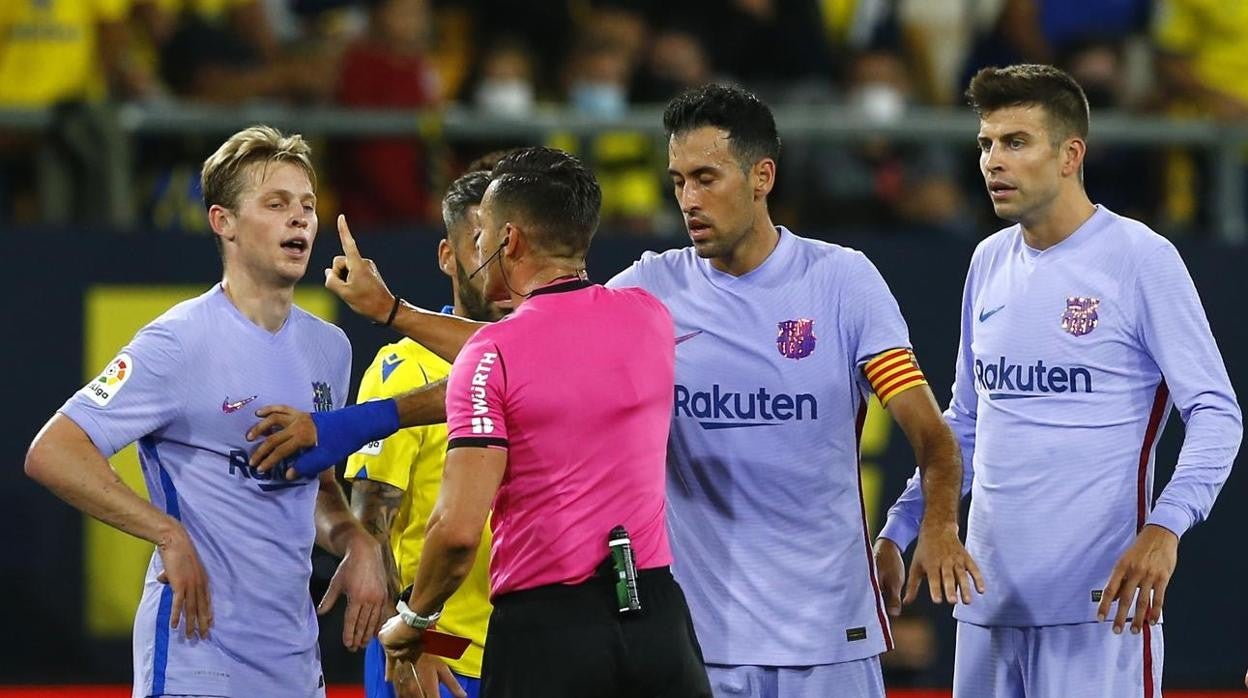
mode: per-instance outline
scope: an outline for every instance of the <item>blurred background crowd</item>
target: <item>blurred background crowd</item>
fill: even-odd
[[[1218,167],[1207,142],[1202,149],[1181,138],[1185,118],[1233,125],[1248,122],[1248,3],[1207,0],[398,0],[5,0],[0,3],[0,226],[120,226],[128,230],[201,232],[206,224],[198,199],[198,165],[222,136],[242,124],[127,130],[125,113],[178,113],[239,114],[258,105],[302,111],[336,107],[413,113],[408,133],[338,125],[329,136],[290,122],[316,139],[323,215],[344,211],[364,233],[436,227],[441,189],[473,158],[493,148],[541,141],[576,152],[592,164],[604,185],[604,234],[680,236],[683,232],[668,193],[658,111],[639,129],[625,116],[705,81],[730,81],[751,88],[778,111],[784,144],[773,218],[795,229],[979,237],[996,229],[975,165],[974,123],[962,105],[961,90],[977,67],[1023,61],[1053,63],[1070,71],[1086,89],[1095,118],[1086,178],[1094,200],[1176,236],[1213,236],[1216,225],[1207,195]],[[538,136],[505,129],[458,139],[439,125],[447,113],[523,123],[542,114],[558,116]],[[1097,145],[1099,119],[1114,112],[1162,127],[1157,138]],[[966,117],[963,135],[898,138],[896,127],[941,110]],[[819,138],[840,123],[866,124],[848,138]],[[814,129],[786,130],[789,112],[814,119]],[[597,127],[564,133],[557,125],[578,118]]]

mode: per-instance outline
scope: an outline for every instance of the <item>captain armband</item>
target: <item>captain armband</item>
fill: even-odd
[[[928,383],[915,358],[912,350],[905,348],[897,348],[880,353],[865,364],[863,370],[866,377],[881,404],[886,406],[889,400],[905,391]]]

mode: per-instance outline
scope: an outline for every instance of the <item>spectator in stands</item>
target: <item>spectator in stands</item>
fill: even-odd
[[[175,96],[208,103],[233,104],[261,99],[306,101],[325,99],[333,88],[333,81],[324,78],[335,73],[336,57],[331,51],[310,50],[297,53],[281,50],[260,0],[158,0],[158,4],[177,20],[177,28],[160,49],[160,70],[164,81]]]
[[[567,134],[557,134],[551,145],[575,153],[579,152],[597,175],[603,194],[601,217],[604,231],[627,231],[645,235],[653,232],[654,217],[661,207],[663,189],[656,173],[660,171],[656,141],[650,134],[620,129],[607,131],[581,140]],[[611,40],[610,32],[596,32],[596,25],[591,24],[571,52],[565,67],[567,104],[576,113],[607,120],[623,115],[629,107],[629,88],[633,78],[632,47]]]
[[[514,36],[501,36],[485,42],[475,77],[467,84],[471,91],[470,100],[474,107],[491,116],[514,118],[522,118],[530,114],[536,106],[536,88],[533,57],[527,45]]]
[[[153,83],[127,61],[127,20],[135,0],[3,0],[0,4],[0,107],[43,108],[58,107],[52,117],[56,138],[32,139],[23,135],[0,134],[0,219],[10,219],[19,208],[32,218],[38,209],[45,222],[64,223],[94,215],[97,224],[119,223],[127,217],[111,188],[117,177],[109,177],[111,168],[128,167],[121,152],[97,141],[110,129],[106,115],[95,107],[111,94],[123,98],[138,97],[150,91]]]
[[[790,195],[804,226],[834,226],[873,230],[883,227],[904,227],[962,233],[970,227],[963,195],[956,181],[957,161],[949,147],[942,144],[902,145],[880,136],[858,145],[790,148],[788,156],[801,175],[789,179],[809,183],[803,190]],[[870,123],[890,123],[902,118],[914,100],[914,84],[902,57],[895,51],[875,50],[858,55],[851,63],[847,88],[848,107]]]
[[[1154,32],[1158,53],[1158,69],[1169,114],[1185,116],[1206,116],[1228,121],[1242,121],[1248,118],[1248,3],[1213,0],[1161,0]],[[1171,231],[1200,226],[1201,203],[1198,192],[1210,190],[1201,186],[1201,165],[1187,151],[1172,152],[1166,172],[1164,216]]]
[[[1127,146],[1099,144],[1088,151],[1084,161],[1085,179],[1088,194],[1095,202],[1123,215],[1145,220],[1153,220],[1157,211],[1157,203],[1160,199],[1160,178],[1152,175],[1159,170],[1161,154],[1136,145]],[[1129,107],[1125,60],[1121,44],[1117,42],[1092,40],[1071,44],[1058,64],[1082,86],[1092,110],[1098,114],[1126,111]]]
[[[430,18],[427,0],[371,0],[371,12],[368,34],[344,55],[337,97],[338,103],[348,107],[403,109],[414,110],[438,105],[439,89],[426,53],[429,38]],[[409,137],[375,137],[338,143],[336,178],[343,212],[360,229],[395,226],[428,221],[432,218],[427,149],[420,141]]]
[[[711,82],[713,77],[709,58],[703,46],[695,34],[680,28],[668,28],[657,31],[647,50],[644,59],[634,82],[632,101],[638,103],[665,103],[687,89]]]

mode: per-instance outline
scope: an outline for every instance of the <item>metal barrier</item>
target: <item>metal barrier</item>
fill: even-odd
[[[408,111],[254,105],[226,107],[173,104],[138,105],[129,104],[92,110],[97,117],[116,121],[108,131],[123,139],[136,136],[194,134],[224,136],[250,124],[265,123],[318,136],[362,136],[402,135],[456,142],[511,139],[544,142],[555,132],[584,138],[606,131],[635,131],[661,137],[661,107],[638,107],[614,119],[588,117],[563,109],[545,109],[520,119],[508,119],[456,107],[433,111]],[[1212,211],[1218,239],[1240,245],[1248,241],[1248,184],[1245,179],[1248,122],[1226,123],[1204,120],[1184,120],[1110,112],[1094,114],[1090,139],[1097,145],[1182,146],[1205,153],[1210,159],[1211,186],[1207,188],[1205,205]],[[781,136],[789,141],[850,143],[883,136],[900,143],[971,143],[977,126],[974,116],[966,109],[913,108],[896,120],[881,123],[844,107],[816,105],[789,106],[774,109]],[[0,131],[48,131],[59,126],[56,111],[0,109]],[[119,159],[118,167],[127,167],[129,147],[114,147],[106,148]],[[123,172],[121,185],[109,189],[125,191],[130,173]]]

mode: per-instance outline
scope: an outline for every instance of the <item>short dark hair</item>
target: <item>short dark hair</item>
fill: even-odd
[[[499,208],[520,213],[525,222],[536,229],[535,245],[551,256],[573,258],[584,255],[598,226],[602,197],[601,189],[593,173],[575,157],[563,151],[547,147],[528,147],[511,152],[497,162],[493,170],[494,189],[493,200]]]
[[[479,205],[492,178],[491,173],[487,171],[471,171],[455,180],[448,188],[442,200],[442,217],[448,236],[453,235],[452,231],[466,217],[468,210],[471,206]]]
[[[668,138],[702,127],[713,127],[727,131],[733,151],[744,169],[764,158],[778,160],[781,144],[772,112],[769,107],[753,94],[738,87],[716,84],[708,84],[688,89],[673,99],[666,107],[663,118],[664,129]]]
[[[991,67],[982,69],[973,77],[965,94],[969,104],[980,117],[1002,108],[1022,106],[1041,106],[1047,113],[1052,139],[1055,143],[1073,135],[1086,140],[1089,131],[1090,115],[1086,95],[1078,83],[1067,73],[1053,66],[1034,64],[1019,64],[1003,68]]]

